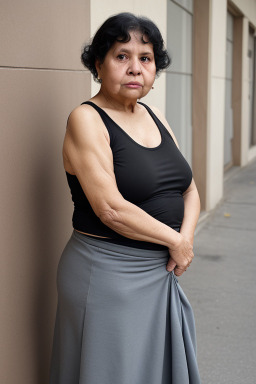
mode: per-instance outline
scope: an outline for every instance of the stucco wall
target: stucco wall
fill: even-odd
[[[256,27],[256,1],[254,0],[232,0],[231,3],[232,3],[239,8],[240,12],[242,12],[245,17],[249,19],[252,24]]]
[[[223,164],[224,142],[224,118],[225,96],[225,79],[226,57],[226,20],[227,10],[225,1],[221,0],[211,0],[210,5],[209,41],[209,70],[208,107],[207,142],[207,182],[206,187],[207,191],[206,210],[214,208],[223,195]]]
[[[0,280],[1,304],[0,330],[1,334],[0,358],[1,362],[0,384],[46,384],[47,379],[56,307],[56,268],[63,248],[71,233],[72,204],[65,177],[61,152],[67,117],[70,111],[81,102],[97,92],[98,87],[88,72],[84,70],[80,62],[81,46],[91,37],[106,18],[121,11],[127,11],[147,16],[157,23],[166,42],[167,22],[166,14],[167,2],[143,1],[135,0],[131,2],[111,0],[104,2],[97,0],[78,0],[75,4],[67,0],[47,0],[40,2],[29,0],[14,1],[10,0],[1,3],[0,25],[1,53],[0,61],[1,165],[2,186],[1,223],[1,257]],[[223,155],[225,51],[226,1],[218,0],[209,0],[210,4],[208,55],[207,60],[207,120],[206,124],[207,134],[205,158],[207,162],[206,199],[207,210],[213,208],[222,196],[223,178]],[[166,105],[165,78],[164,72],[155,83],[155,88],[142,101],[157,106],[164,114]],[[249,21],[256,26],[256,0],[233,0],[234,4],[238,6],[245,16],[243,27],[245,36]],[[245,99],[247,73],[243,73]],[[245,161],[246,157],[243,139],[241,143]],[[243,99],[243,110],[247,109],[247,100]],[[242,116],[245,126],[247,113]],[[243,36],[245,51],[247,41]]]
[[[209,8],[204,16],[201,11],[202,4],[207,1],[194,0],[195,14],[205,31],[209,33],[205,46],[205,52],[201,49],[198,23],[194,23],[194,65],[193,71],[194,81],[193,99],[194,105],[193,116],[194,170],[196,182],[198,181],[199,192],[202,197],[202,208],[208,211],[214,208],[223,196],[223,186],[224,172],[223,161],[224,149],[225,109],[226,45],[226,26],[228,2],[220,0],[207,0]],[[251,149],[248,148],[249,112],[248,85],[249,81],[248,64],[248,45],[249,23],[254,24],[256,12],[255,1],[235,1],[229,2],[236,15],[235,19],[237,23],[241,22],[243,27],[236,31],[233,51],[237,52],[237,47],[240,43],[241,47],[238,55],[240,72],[240,77],[234,75],[233,86],[236,93],[233,97],[234,122],[233,159],[234,165],[245,166],[250,158]],[[204,64],[203,75],[207,70],[207,80],[201,76],[201,68]],[[206,164],[206,168],[200,169],[199,160]],[[199,100],[204,95],[203,103],[200,110]],[[238,62],[233,62],[234,71],[237,70]],[[200,114],[207,117],[201,122]],[[249,20],[245,15],[249,14]]]
[[[90,95],[90,79],[80,63],[80,47],[90,34],[90,17],[89,2],[78,0],[75,7],[71,1],[47,0],[42,2],[30,0],[12,1],[1,2],[0,38],[1,42],[0,73],[1,155],[1,262],[0,275],[1,308],[0,379],[1,384],[46,384],[48,380],[49,361],[56,305],[56,268],[63,247],[71,233],[72,203],[69,194],[62,163],[62,146],[68,114],[73,108]]]

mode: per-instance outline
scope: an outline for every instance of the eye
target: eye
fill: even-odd
[[[121,61],[122,61],[126,59],[126,55],[122,54],[120,54],[116,57]]]
[[[150,58],[146,56],[143,56],[143,58],[142,56],[140,60],[145,63],[150,61]]]

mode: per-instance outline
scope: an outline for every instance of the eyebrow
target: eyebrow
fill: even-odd
[[[124,48],[120,47],[122,48],[116,48],[115,52],[118,51],[125,52],[123,53],[128,53],[132,52],[131,50]],[[141,55],[151,55],[154,53],[152,52],[145,52],[141,53]]]

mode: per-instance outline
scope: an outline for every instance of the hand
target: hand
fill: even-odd
[[[186,239],[182,234],[179,234],[178,242],[177,243],[174,247],[170,248],[169,247],[169,251],[170,257],[166,268],[170,273],[173,269],[176,276],[181,276],[187,269],[190,265],[194,256],[193,249],[191,242]]]

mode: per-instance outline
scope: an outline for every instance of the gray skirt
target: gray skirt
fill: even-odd
[[[88,237],[74,230],[61,256],[57,273],[58,302],[53,342],[50,373],[50,384],[199,384],[200,380],[196,358],[196,343],[194,317],[191,307],[174,274],[165,270],[169,257],[168,250],[146,250],[119,245]]]

